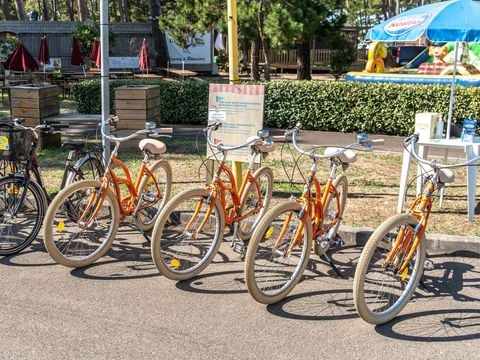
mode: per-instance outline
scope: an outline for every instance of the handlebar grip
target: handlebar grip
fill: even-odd
[[[67,124],[49,124],[55,129],[69,128],[69,125]]]
[[[167,134],[172,134],[173,132],[173,128],[169,127],[171,128],[158,128],[156,129],[158,133]]]
[[[285,135],[277,135],[275,136],[271,136],[272,141],[277,142],[286,142],[288,141]]]
[[[222,126],[222,122],[218,121],[213,121],[215,122],[209,122],[207,125],[207,129],[213,128],[211,129],[216,130],[218,129],[218,128]]]
[[[371,140],[370,140],[372,144],[384,145],[383,144],[385,143],[384,139],[373,139]]]
[[[413,134],[407,137],[404,141],[404,145],[409,145],[414,139],[415,141],[416,142],[417,142],[419,137],[420,136],[416,133],[414,134]]]

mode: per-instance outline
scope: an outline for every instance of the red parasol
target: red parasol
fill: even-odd
[[[98,43],[98,49],[96,58],[95,63],[98,69],[99,68],[101,67],[101,50],[100,43]]]
[[[41,39],[38,57],[38,60],[41,65],[50,64],[50,58],[48,46],[47,42],[46,37],[42,37]]]
[[[38,69],[38,65],[31,54],[28,51],[22,43],[17,46],[17,47],[4,64],[4,68],[8,70],[19,71],[26,71],[30,70],[33,71]]]
[[[146,40],[147,39],[143,39],[142,47],[140,51],[139,60],[139,67],[141,71],[146,70],[147,72],[151,69],[150,60],[148,53],[148,48]]]
[[[99,47],[99,43],[95,38],[92,43],[92,48],[90,56],[90,59],[92,63],[96,64],[97,60],[98,54],[100,51]]]
[[[82,55],[80,47],[77,39],[74,35],[72,39],[71,59],[71,65],[80,66],[84,65],[83,55]]]

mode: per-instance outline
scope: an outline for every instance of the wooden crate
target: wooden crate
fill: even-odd
[[[160,87],[156,85],[142,85],[140,86],[129,86],[119,87],[115,89],[115,102],[116,114],[119,119],[117,126],[118,129],[144,129],[146,121],[153,121],[160,125]]]
[[[33,84],[31,85],[27,85],[15,86],[10,89],[11,109],[11,116],[25,118],[25,124],[28,126],[38,125],[46,117],[59,114],[60,108],[59,96],[62,90],[57,86],[48,84],[39,85]]]

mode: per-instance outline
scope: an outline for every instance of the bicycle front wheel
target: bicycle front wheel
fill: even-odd
[[[151,251],[153,260],[159,271],[168,278],[174,280],[184,280],[192,278],[205,269],[215,256],[222,241],[225,227],[224,213],[219,202],[211,200],[210,191],[203,189],[191,189],[178,194],[169,201],[158,217],[152,235]]]
[[[59,192],[48,208],[44,225],[44,240],[47,251],[54,260],[64,266],[76,268],[89,265],[104,255],[109,248],[116,234],[119,225],[120,215],[119,207],[115,196],[110,189],[105,190],[98,181],[90,180],[83,180],[72,184]]]
[[[372,234],[362,252],[355,272],[353,293],[356,310],[362,319],[372,324],[383,324],[394,318],[407,304],[414,292],[423,273],[426,248],[425,239],[422,238],[405,270],[399,273],[400,268],[405,261],[406,255],[411,249],[415,235],[414,230],[419,222],[413,217],[406,214],[399,214],[393,216],[380,225]]]
[[[332,184],[335,189],[335,191],[329,193],[327,197],[326,203],[324,206],[324,214],[320,228],[323,234],[314,240],[314,250],[317,255],[321,256],[329,250],[332,240],[336,237],[343,215],[347,199],[348,191],[348,181],[345,175],[339,175],[334,180]]]
[[[248,241],[250,238],[255,228],[265,213],[271,200],[273,188],[273,173],[271,169],[267,167],[262,167],[253,174],[256,182],[250,181],[246,184],[245,190],[242,196],[240,204],[240,212],[242,215],[250,213],[252,214],[241,221],[240,222],[238,228],[238,236],[244,241]]]
[[[136,222],[141,230],[146,231],[152,229],[160,212],[167,202],[170,196],[172,180],[172,170],[167,160],[158,160],[150,168],[154,178],[148,175],[144,175],[141,180],[139,187],[138,186],[139,206],[136,215]]]
[[[47,207],[47,202],[45,194],[37,184],[22,177],[16,177],[13,176],[0,179],[0,255],[9,255],[17,253],[29,246],[39,233]]]
[[[278,302],[290,293],[301,278],[308,261],[312,243],[312,225],[309,216],[305,213],[301,214],[303,204],[296,202],[286,202],[276,206],[266,213],[253,233],[247,248],[245,267],[245,276],[248,289],[253,298],[260,303],[271,304]]]

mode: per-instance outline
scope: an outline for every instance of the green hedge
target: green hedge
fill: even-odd
[[[299,121],[308,129],[340,131],[344,132],[361,131],[393,135],[408,135],[413,131],[415,114],[419,112],[440,112],[447,118],[450,89],[449,85],[413,85],[360,83],[341,81],[275,81],[266,84],[265,109],[265,123],[267,127],[289,128]],[[163,123],[206,124],[208,109],[208,83],[189,81],[180,82],[119,80],[111,82],[111,108],[113,109],[114,87],[135,84],[157,84],[161,86],[161,118]],[[456,86],[454,117],[460,119],[471,117],[475,118],[480,115],[480,88]],[[74,95],[78,105],[78,111],[82,113],[100,113],[100,83],[97,79],[80,83],[74,87]]]

